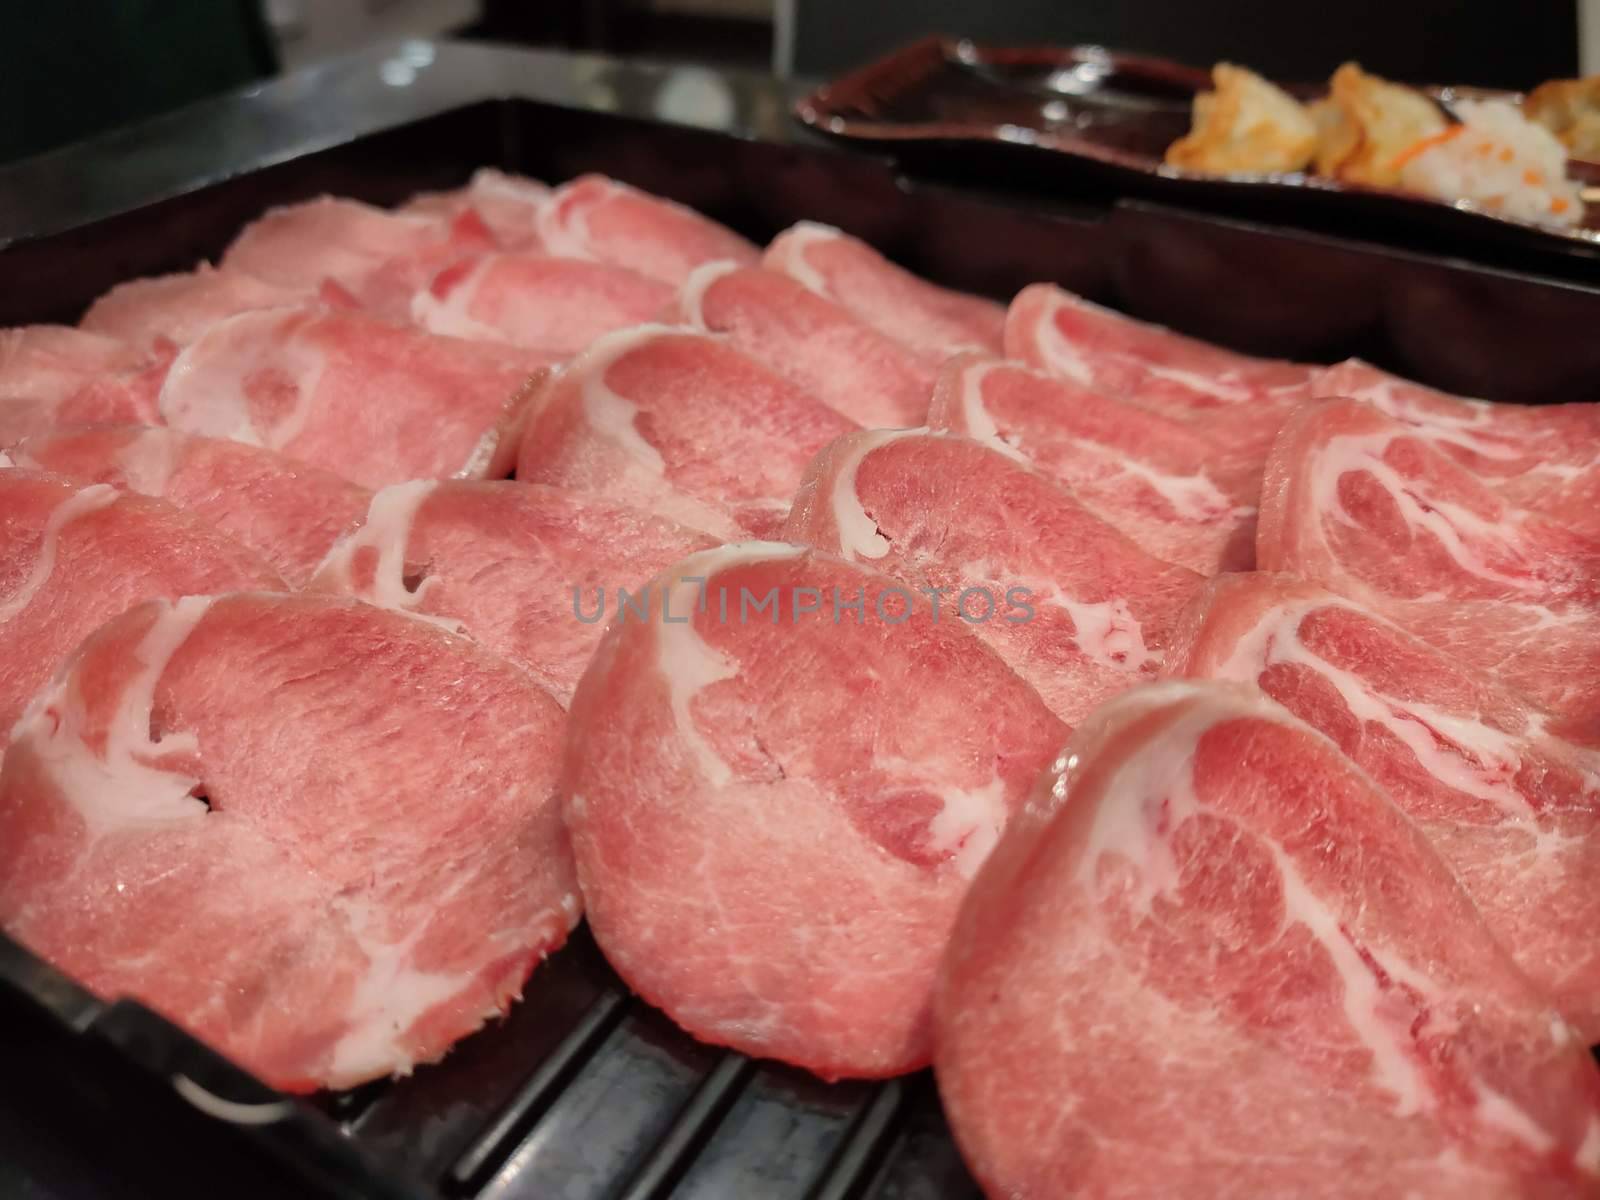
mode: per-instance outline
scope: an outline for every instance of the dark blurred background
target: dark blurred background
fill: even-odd
[[[1400,80],[1524,88],[1548,78],[1600,70],[1600,0],[1344,0],[1337,4],[1302,5],[1277,0],[792,0],[60,0],[52,5],[9,3],[0,12],[0,102],[12,119],[0,123],[0,161],[9,160],[340,53],[400,37],[455,36],[764,70],[825,79],[928,32],[946,32],[997,42],[1093,43],[1206,65],[1225,57],[1289,83],[1320,80],[1346,58]]]

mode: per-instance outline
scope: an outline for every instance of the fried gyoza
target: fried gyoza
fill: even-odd
[[[1306,167],[1316,146],[1316,130],[1306,110],[1290,95],[1249,70],[1221,62],[1212,71],[1214,91],[1199,93],[1195,99],[1192,132],[1174,142],[1167,150],[1165,160],[1171,166],[1207,172],[1292,172]]]
[[[1332,76],[1329,98],[1312,106],[1318,134],[1316,173],[1373,186],[1394,187],[1399,183],[1399,158],[1408,148],[1443,131],[1449,123],[1438,105],[1422,92],[1364,73],[1356,63],[1345,63]]]
[[[1537,88],[1523,102],[1523,112],[1530,119],[1542,125],[1557,136],[1573,157],[1600,161],[1600,74],[1580,79],[1548,81]]]

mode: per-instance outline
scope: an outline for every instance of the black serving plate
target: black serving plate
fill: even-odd
[[[1600,288],[1136,201],[1087,186],[1019,193],[986,173],[931,181],[806,134],[788,120],[792,96],[771,80],[465,45],[411,43],[340,61],[0,172],[0,325],[73,320],[108,286],[135,275],[183,269],[218,253],[264,207],[330,192],[388,204],[423,189],[457,185],[486,163],[556,181],[599,170],[694,206],[761,242],[803,217],[839,225],[929,278],[1003,299],[1041,278],[1237,349],[1325,362],[1356,354],[1439,387],[1524,402],[1593,398],[1600,371]],[[562,1200],[969,1200],[977,1195],[944,1125],[930,1077],[836,1085],[696,1043],[626,991],[583,931],[534,973],[513,1012],[406,1079],[286,1102],[133,1002],[95,999],[0,935],[0,1194],[78,1200],[89,1196],[558,1197]],[[709,107],[685,108],[685,92],[713,99]]]
[[[1570,169],[1591,200],[1583,225],[1569,229],[1517,220],[1462,202],[1454,205],[1394,189],[1368,187],[1302,173],[1209,173],[1168,166],[1163,160],[1167,147],[1190,129],[1193,95],[1211,86],[1209,72],[1173,62],[1090,46],[989,47],[968,40],[934,36],[912,43],[803,97],[794,108],[799,121],[821,133],[891,153],[904,162],[979,165],[1010,159],[1012,171],[1032,171],[1044,184],[1109,173],[1121,190],[1239,213],[1340,228],[1382,229],[1395,239],[1423,238],[1433,247],[1454,246],[1481,257],[1507,254],[1568,259],[1574,271],[1600,274],[1600,164],[1574,161]],[[1456,99],[1516,95],[1464,87],[1426,88],[1446,110]],[[1289,90],[1308,100],[1326,89],[1291,86]]]

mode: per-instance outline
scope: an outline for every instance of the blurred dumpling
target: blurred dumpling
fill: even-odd
[[[1438,104],[1421,92],[1366,73],[1355,63],[1345,63],[1332,76],[1329,99],[1320,103],[1315,115],[1319,138],[1316,154],[1317,173],[1351,182],[1393,188],[1400,183],[1400,157],[1412,146],[1447,129],[1448,121]]]
[[[1192,170],[1219,173],[1246,172],[1293,172],[1307,166],[1317,143],[1316,129],[1304,107],[1287,93],[1249,70],[1224,63],[1215,66],[1212,73],[1214,90],[1196,95],[1192,131],[1169,146],[1164,160],[1169,165]]]
[[[1523,102],[1524,114],[1556,135],[1571,156],[1600,161],[1600,74],[1580,79],[1548,81],[1537,88]]]

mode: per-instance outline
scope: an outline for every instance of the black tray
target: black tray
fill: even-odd
[[[464,180],[474,167],[491,163],[556,181],[596,169],[696,206],[760,241],[802,217],[840,225],[936,280],[1001,297],[1042,278],[1240,349],[1328,361],[1356,353],[1440,387],[1527,402],[1590,398],[1600,371],[1600,289],[1096,195],[1017,198],[978,178],[932,184],[906,178],[884,161],[813,140],[786,120],[791,96],[769,81],[470,46],[413,44],[343,61],[0,173],[0,325],[75,318],[102,290],[132,275],[181,269],[218,252],[263,207],[328,191],[383,203]],[[0,937],[0,1194],[77,1198],[96,1195],[451,1196],[711,1200],[963,1200],[977,1193],[957,1159],[927,1074],[885,1084],[824,1085],[801,1073],[700,1046],[625,992],[584,932],[534,974],[514,1012],[408,1079],[243,1113],[282,1119],[241,1125],[195,1107],[193,1084],[234,1103],[275,1105],[272,1094],[134,1003],[99,1003]],[[704,128],[652,116],[670,92],[721,86],[725,110]]]

